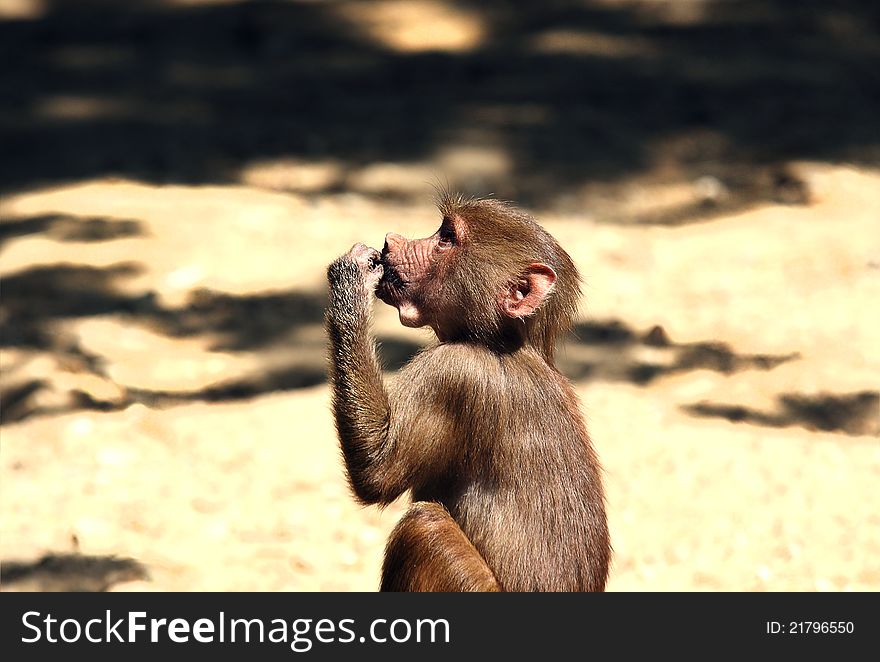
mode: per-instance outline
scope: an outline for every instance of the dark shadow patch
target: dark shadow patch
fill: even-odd
[[[61,214],[47,214],[0,223],[0,248],[6,242],[15,238],[35,234],[43,234],[52,239],[65,242],[99,242],[145,235],[143,224],[137,220],[100,217],[83,218]]]
[[[47,381],[38,379],[32,379],[20,384],[16,384],[0,388],[0,424],[5,424],[26,418],[32,412],[33,408],[29,402],[31,396],[47,386]]]
[[[7,424],[34,416],[61,413],[81,409],[112,412],[139,401],[156,407],[195,401],[220,402],[254,397],[267,392],[310,387],[326,380],[323,344],[315,353],[304,352],[303,359],[290,359],[287,347],[302,344],[296,333],[303,328],[322,324],[327,295],[288,291],[238,295],[197,289],[181,307],[163,307],[153,292],[133,296],[121,290],[120,281],[140,273],[143,267],[135,263],[123,263],[103,268],[68,264],[32,267],[3,278],[0,306],[0,346],[24,350],[28,357],[33,350],[53,357],[59,371],[90,373],[108,379],[102,357],[84,351],[74,333],[65,333],[58,323],[71,318],[111,315],[125,324],[141,326],[171,337],[207,337],[213,351],[266,353],[266,370],[190,392],[134,390],[105,402],[77,389],[52,393],[51,405],[39,403],[38,392],[53,388],[49,376],[36,375],[16,377],[15,370],[4,371],[2,419]]]
[[[759,354],[736,354],[726,343],[717,343],[702,342],[672,346],[678,350],[673,371],[684,371],[700,369],[705,369],[727,373],[732,373],[740,370],[752,368],[763,370],[770,370],[786,362],[799,358],[799,354],[795,353],[781,355]]]
[[[35,562],[7,561],[0,562],[0,574],[4,591],[10,590],[36,592],[104,592],[117,583],[138,580],[145,580],[149,578],[147,570],[141,563],[133,559],[110,556],[89,556],[77,554],[49,554]]]
[[[12,221],[3,221],[0,225],[0,248],[9,240],[19,237],[42,233],[46,231],[57,216],[53,214],[30,217],[25,219],[19,219]]]
[[[153,296],[131,297],[120,292],[116,286],[116,279],[134,276],[143,270],[137,263],[122,263],[110,267],[102,268],[78,265],[58,265],[47,267],[35,267],[4,277],[2,283],[2,297],[0,301],[0,346],[58,350],[65,351],[68,340],[56,335],[52,323],[58,319],[118,313],[139,315],[154,307]]]
[[[624,345],[636,342],[637,338],[636,333],[618,320],[614,320],[607,322],[586,322],[575,325],[573,335],[576,342],[587,344],[620,344]]]
[[[183,391],[148,389],[129,387],[121,389],[122,393],[112,399],[97,399],[90,393],[75,389],[71,390],[62,404],[52,405],[37,404],[29,398],[40,389],[48,386],[49,382],[41,380],[27,383],[23,388],[11,387],[15,403],[4,405],[2,423],[7,424],[17,423],[33,417],[59,415],[77,411],[111,412],[123,410],[134,404],[141,404],[153,408],[166,408],[198,402],[218,403],[249,400],[268,393],[306,388],[326,382],[326,372],[311,365],[290,365],[258,372],[233,379],[225,380],[195,390]]]
[[[112,175],[159,183],[220,183],[237,181],[242,167],[262,159],[334,160],[351,169],[378,162],[418,163],[457,141],[495,144],[511,156],[512,171],[461,182],[466,192],[494,193],[534,207],[552,206],[567,198],[573,207],[591,211],[581,189],[587,181],[613,183],[663,163],[687,182],[715,176],[730,192],[730,200],[712,203],[737,209],[768,200],[799,205],[810,192],[773,174],[793,160],[877,164],[880,88],[875,71],[880,7],[871,0],[794,3],[788,0],[737,0],[703,3],[703,14],[686,21],[675,20],[675,3],[449,1],[479,16],[487,31],[478,47],[462,52],[398,52],[374,42],[360,23],[343,20],[335,13],[340,4],[268,1],[205,4],[48,0],[45,13],[30,20],[0,20],[0,59],[11,64],[0,72],[0,86],[5,92],[0,134],[6,157],[0,163],[0,188],[6,191]],[[563,31],[600,48],[534,48],[553,32]],[[686,207],[642,222],[672,225],[704,219],[703,209]]]
[[[0,418],[5,424],[15,423],[36,416],[57,415],[79,410],[106,412],[122,410],[134,404],[141,404],[153,408],[167,408],[200,401],[218,403],[253,399],[268,393],[314,387],[327,381],[327,374],[324,365],[324,347],[315,350],[320,356],[310,356],[307,362],[293,362],[232,379],[225,380],[191,391],[158,390],[130,387],[124,388],[121,396],[110,400],[98,400],[91,394],[74,388],[64,404],[55,406],[40,405],[30,398],[41,389],[50,387],[50,380],[33,380],[11,385],[0,391],[0,400],[3,404]],[[377,341],[382,362],[386,370],[397,371],[423,349],[423,345],[392,338],[378,337]],[[75,347],[68,350],[68,354],[77,361],[79,369],[104,376],[103,365],[92,356],[74,353]]]
[[[732,422],[740,422],[773,427],[801,426],[813,430],[838,431],[853,435],[869,435],[880,436],[880,393],[872,390],[848,394],[821,394],[817,395],[785,394],[778,397],[775,411],[768,412],[737,405],[704,402],[683,406],[684,410],[696,417],[720,417]]]
[[[321,323],[327,298],[295,291],[271,292],[248,295],[234,295],[203,289],[192,292],[187,304],[179,309],[155,309],[152,314],[154,327],[170,336],[183,337],[212,333],[221,337],[211,348],[216,351],[251,351],[268,346],[287,337],[291,331],[301,325]]]
[[[146,315],[156,308],[152,293],[137,298],[124,294],[117,287],[117,280],[135,276],[143,271],[142,265],[131,261],[102,268],[90,266],[65,264],[33,267],[4,277],[2,283],[2,298],[0,302],[0,346],[28,347],[48,350],[60,341],[51,328],[51,323],[57,319],[111,314]]]
[[[123,219],[112,219],[99,217],[84,219],[65,217],[54,222],[48,230],[48,236],[61,241],[72,242],[99,242],[145,235],[143,224],[137,220]]]
[[[219,339],[213,348],[218,351],[253,351],[284,339],[286,335],[302,325],[321,323],[326,302],[326,296],[295,291],[272,292],[249,295],[234,295],[208,290],[198,290],[192,293],[188,302],[180,308],[165,308],[159,305],[153,292],[133,296],[122,293],[117,281],[142,273],[143,265],[129,262],[103,268],[68,264],[35,267],[3,277],[0,305],[0,345],[49,349],[59,342],[51,330],[52,323],[60,319],[112,314],[121,316],[170,336],[179,337],[213,334]]]
[[[293,366],[273,369],[242,378],[219,382],[201,389],[190,391],[169,391],[142,389],[128,389],[126,401],[113,409],[124,408],[136,402],[152,407],[166,407],[198,401],[213,402],[224,402],[250,399],[270,392],[292,390],[319,385],[326,380],[326,372],[310,367]]]
[[[574,380],[589,380],[628,381],[645,386],[661,376],[702,369],[730,374],[747,369],[770,370],[782,364],[799,358],[799,354],[738,354],[725,343],[715,342],[676,343],[671,340],[663,327],[655,326],[643,333],[636,332],[617,319],[606,322],[590,322],[577,324],[574,329],[574,348],[560,351],[557,362],[563,374]]]

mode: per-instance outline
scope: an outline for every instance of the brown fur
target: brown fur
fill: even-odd
[[[327,316],[336,425],[353,492],[361,502],[387,504],[409,489],[415,502],[391,535],[386,552],[382,590],[446,590],[571,591],[604,589],[611,557],[599,467],[571,385],[553,366],[556,338],[569,327],[579,297],[578,274],[567,253],[528,216],[503,203],[490,200],[466,200],[446,194],[439,205],[445,224],[432,238],[410,242],[390,235],[377,267],[378,253],[360,244],[330,266],[331,296]],[[399,308],[408,325],[431,325],[441,342],[418,355],[402,369],[392,389],[385,389],[370,330],[370,293],[384,272],[378,296]],[[454,231],[454,243],[443,242]]]

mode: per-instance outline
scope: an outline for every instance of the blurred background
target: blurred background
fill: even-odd
[[[358,240],[379,247],[386,231],[425,237],[437,227],[431,183],[448,181],[469,193],[512,199],[536,215],[572,255],[585,278],[584,299],[574,335],[560,351],[559,368],[575,382],[605,473],[615,557],[610,590],[880,590],[880,316],[880,5],[870,0],[690,0],[472,1],[0,0],[0,403],[2,407],[0,551],[1,590],[375,590],[385,537],[406,506],[359,508],[348,493],[330,416],[322,328],[326,265]],[[376,327],[389,377],[432,335],[400,327],[394,309],[376,304]]]

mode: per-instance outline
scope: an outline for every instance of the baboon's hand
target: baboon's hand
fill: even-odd
[[[370,296],[375,290],[383,273],[383,267],[380,261],[380,252],[363,244],[358,242],[348,252],[337,259],[328,267],[328,279],[330,286],[331,298],[334,303],[342,303],[342,300],[360,294],[361,298],[368,301]],[[355,304],[354,300],[348,303]]]

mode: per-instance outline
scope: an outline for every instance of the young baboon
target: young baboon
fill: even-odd
[[[600,473],[572,385],[553,366],[557,338],[569,329],[579,298],[579,275],[569,255],[530,216],[503,202],[442,194],[439,206],[442,217],[440,228],[428,238],[411,241],[389,232],[381,253],[360,243],[329,266],[330,299],[327,315],[335,421],[351,486],[360,502],[387,504],[409,489],[414,502],[394,530],[387,545],[380,588],[395,591],[597,591],[605,588],[611,554]],[[400,372],[392,388],[385,387],[370,328],[372,293],[397,309],[403,326],[433,328],[439,343],[415,356]]]

